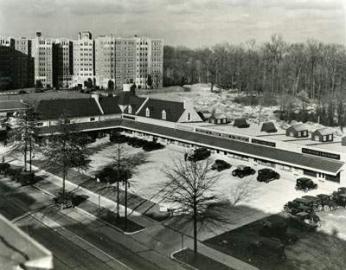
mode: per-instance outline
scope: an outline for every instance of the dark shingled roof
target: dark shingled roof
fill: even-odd
[[[135,114],[142,104],[145,102],[146,98],[134,96],[130,96],[129,98],[128,105],[131,105],[132,109],[132,113],[130,114]],[[128,113],[128,107],[125,107],[127,108],[123,111],[126,113]]]
[[[236,118],[238,119],[234,119],[234,121],[233,126],[240,127],[248,127],[249,125],[246,120],[245,118]]]
[[[62,117],[84,117],[101,115],[102,114],[96,102],[93,98],[85,99],[87,98],[81,98],[79,99],[64,99],[42,100],[40,101],[37,107],[37,112],[41,120],[49,120],[58,119]]]
[[[292,164],[298,168],[302,166],[314,170],[328,172],[332,174],[336,174],[341,169],[344,164],[344,162],[295,152],[243,142],[233,140],[209,135],[155,125],[122,119],[116,119],[108,121],[83,123],[70,125],[80,130],[108,129],[113,128],[120,127],[137,130],[149,133],[191,142],[202,145],[203,144],[208,145],[211,147],[221,148],[251,156],[261,157],[264,159],[270,159],[283,164],[288,163]],[[39,129],[41,134],[50,134],[57,131],[57,127],[52,126],[50,127],[43,127]]]
[[[122,113],[121,109],[119,108],[118,103],[119,98],[117,97],[100,97],[99,100],[99,102],[103,111],[105,115],[110,114],[118,114]]]
[[[268,132],[277,132],[277,130],[274,123],[272,122],[266,122],[262,124],[261,131]]]
[[[123,91],[121,92],[120,92],[118,96],[119,100],[118,101],[119,105],[128,105],[129,103],[130,97],[134,95],[131,92],[127,91]]]
[[[146,108],[149,108],[150,112],[150,118],[158,119],[162,120],[162,111],[165,110],[166,112],[166,120],[168,121],[177,122],[181,116],[184,112],[185,111],[183,102],[170,101],[157,99],[153,99],[149,98],[149,99],[138,114],[140,116],[146,116]]]

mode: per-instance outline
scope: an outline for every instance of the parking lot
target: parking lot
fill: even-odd
[[[239,165],[246,165],[258,170],[265,167],[258,164],[251,164],[245,160],[241,160],[215,153],[211,155],[211,160],[220,159],[225,160],[233,166],[231,168],[217,173],[219,178],[215,191],[221,200],[226,199],[232,203],[237,199],[237,204],[232,207],[223,210],[225,217],[229,217],[231,221],[215,228],[211,231],[206,231],[200,235],[201,240],[207,239],[215,235],[238,227],[262,218],[269,215],[278,213],[282,211],[285,204],[289,201],[307,194],[304,192],[295,190],[295,180],[296,176],[280,171],[281,178],[267,184],[256,181],[257,173],[253,175],[242,178],[232,176],[232,171]],[[145,152],[140,148],[134,148],[129,146],[125,143],[123,145],[125,154],[128,155],[143,153],[143,160],[141,164],[136,167],[136,171],[131,180],[130,192],[134,193],[160,204],[163,210],[174,206],[165,204],[163,201],[164,192],[162,190],[167,179],[164,171],[171,167],[175,159],[183,159],[186,151],[185,147],[174,145],[168,145],[164,149],[150,152]],[[93,174],[107,164],[111,162],[116,153],[116,145],[108,143],[107,138],[103,138],[104,145],[102,148],[102,141],[98,141],[99,147],[90,158],[92,161],[88,173]],[[308,193],[310,195],[314,195],[322,193],[330,193],[337,189],[337,185],[333,183],[319,183],[319,188]],[[246,189],[241,198],[237,198],[239,190]]]

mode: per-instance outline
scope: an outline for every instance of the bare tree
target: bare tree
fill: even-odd
[[[67,174],[69,169],[73,168],[86,169],[88,164],[87,157],[88,153],[84,145],[80,143],[79,136],[76,134],[68,123],[68,119],[64,118],[59,120],[59,124],[56,135],[52,135],[50,139],[46,144],[44,149],[44,153],[46,158],[47,163],[52,166],[59,169],[62,173],[62,180],[63,180],[61,197],[64,205],[65,199],[65,182]]]
[[[238,204],[247,200],[251,197],[253,188],[252,186],[253,180],[251,179],[247,179],[249,180],[244,180],[239,183],[236,185],[232,186],[229,193],[230,195],[230,201],[229,201],[231,206],[237,206]]]
[[[27,105],[25,110],[21,112],[17,115],[16,120],[14,124],[12,124],[9,134],[9,138],[13,145],[12,152],[18,152],[23,153],[24,163],[24,170],[27,171],[27,164],[29,161],[29,171],[32,172],[32,159],[34,147],[35,146],[36,134],[37,116],[34,111],[33,107]],[[27,157],[29,153],[29,158]]]
[[[197,240],[198,224],[199,220],[203,220],[208,209],[208,206],[217,202],[218,198],[214,189],[218,179],[215,173],[211,172],[211,161],[209,159],[197,162],[180,160],[176,160],[171,168],[165,171],[165,173],[169,180],[165,189],[165,196],[164,200],[171,203],[176,204],[180,206],[176,212],[190,215],[193,220],[193,228],[194,252],[197,253]]]

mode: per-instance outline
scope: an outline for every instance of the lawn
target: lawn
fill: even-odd
[[[308,232],[301,230],[288,221],[282,216],[274,215],[267,218],[260,220],[254,222],[204,241],[206,244],[213,248],[247,262],[261,269],[270,270],[303,270],[307,269],[322,270],[326,269],[331,270],[343,269],[346,264],[346,258],[345,254],[346,248],[346,242],[332,234],[327,234],[322,231]],[[290,245],[285,245],[285,253],[287,258],[284,260],[280,259],[276,254],[267,250],[266,254],[261,254],[250,252],[250,244],[257,240],[262,239],[259,232],[262,227],[263,221],[278,219],[288,224],[288,232],[297,236],[299,240],[295,243]]]

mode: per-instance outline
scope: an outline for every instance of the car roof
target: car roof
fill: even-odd
[[[314,196],[308,195],[306,195],[301,197],[304,199],[311,200],[318,200],[318,198]]]
[[[313,181],[309,178],[305,177],[300,177],[302,178],[298,178],[297,181]]]
[[[309,201],[307,198],[296,198],[294,201],[300,202],[304,202],[305,203]]]

